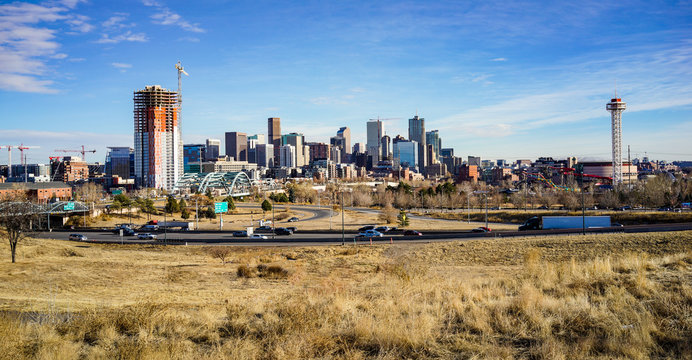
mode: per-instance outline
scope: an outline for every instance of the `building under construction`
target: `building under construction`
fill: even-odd
[[[134,92],[134,137],[135,159],[135,176],[137,185],[141,187],[160,188],[172,191],[179,177],[183,175],[183,149],[181,131],[179,121],[179,99],[178,92],[165,89],[158,85],[145,86],[145,89]]]

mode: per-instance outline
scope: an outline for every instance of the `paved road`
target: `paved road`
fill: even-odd
[[[198,245],[210,245],[271,246],[297,246],[320,245],[333,245],[342,243],[342,234],[335,232],[307,233],[299,233],[288,236],[274,236],[266,234],[269,239],[265,240],[253,240],[233,237],[231,232],[206,231],[208,232],[173,232],[165,234],[158,233],[159,241],[143,240],[138,240],[134,237],[124,237],[122,241],[129,244],[145,244],[160,243]],[[386,235],[380,238],[373,238],[373,243],[406,242],[429,242],[446,241],[485,237],[508,237],[531,236],[564,235],[581,233],[581,229],[563,229],[559,230],[511,231],[500,231],[489,233],[455,232],[430,232],[418,237],[403,236],[399,234]],[[630,233],[675,231],[692,230],[692,223],[638,225],[622,227],[587,229],[587,233]],[[38,233],[35,237],[67,240],[70,233],[81,233],[87,236],[90,242],[111,243],[121,243],[120,237],[110,232],[97,231],[93,232],[82,232],[74,231],[58,231]],[[346,233],[343,240],[347,243],[353,243],[355,233]],[[369,243],[370,239],[359,239],[357,243]]]
[[[297,204],[285,205],[275,204],[274,209],[284,209],[287,207],[301,211],[312,213],[311,217],[299,220],[300,221],[305,221],[316,220],[326,218],[330,216],[329,208],[325,207],[321,207],[310,205],[295,205]],[[236,203],[236,207],[244,208],[249,209],[262,209],[258,204],[242,203]]]

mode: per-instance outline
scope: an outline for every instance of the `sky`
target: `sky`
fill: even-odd
[[[624,155],[630,145],[632,157],[692,161],[692,1],[582,1],[565,3],[545,1],[254,1],[60,0],[7,2],[0,0],[0,144],[41,146],[27,151],[28,163],[48,162],[48,157],[64,155],[55,149],[96,149],[86,160],[104,162],[108,146],[133,146],[133,92],[153,84],[177,90],[176,61],[180,61],[189,75],[183,77],[182,135],[185,143],[201,143],[207,138],[222,139],[225,131],[267,134],[267,117],[281,117],[282,133],[303,132],[307,141],[327,142],[342,125],[351,128],[353,142],[365,142],[367,119],[384,117],[386,134],[408,136],[408,119],[417,114],[426,119],[426,130],[439,129],[443,147],[454,147],[456,156],[479,156],[485,159],[533,159],[543,156],[606,160],[611,156],[610,114],[604,108],[615,92],[628,104],[622,118]],[[1,149],[0,164],[7,163],[6,149]]]

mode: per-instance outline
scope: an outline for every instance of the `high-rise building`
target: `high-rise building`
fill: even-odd
[[[275,162],[273,144],[257,144],[256,149],[257,166],[271,168],[275,167]]]
[[[482,162],[481,159],[481,157],[472,156],[468,156],[467,164],[470,166],[473,165],[480,167]]]
[[[366,152],[366,146],[362,143],[358,142],[353,145],[352,154],[361,154]]]
[[[439,161],[440,157],[441,144],[441,140],[439,136],[439,130],[433,130],[426,133],[426,142],[428,145],[432,145],[433,154],[428,156],[429,159],[433,158],[435,161]],[[430,165],[431,163],[427,164]]]
[[[89,168],[86,162],[81,159],[81,157],[73,156],[65,156],[62,161],[51,161],[51,178],[53,181],[72,182],[80,180],[85,180],[89,179]]]
[[[265,144],[265,136],[262,134],[256,134],[247,137],[248,162],[253,163],[257,163],[257,152],[256,147],[260,144]]]
[[[221,141],[217,139],[206,139],[206,143],[205,154],[204,159],[207,161],[214,160],[218,159],[218,158],[220,154],[220,147]]]
[[[398,162],[398,165],[405,168],[416,169],[418,168],[418,145],[416,141],[403,140],[399,140],[393,143],[393,155],[395,162]]]
[[[179,99],[177,92],[165,89],[158,85],[153,85],[134,92],[134,133],[135,175],[137,186],[172,190],[184,170],[183,159],[183,146],[180,126]]]
[[[330,158],[333,159],[333,163],[337,163],[337,164],[341,163],[341,149],[338,147],[332,147],[330,150]]]
[[[283,145],[280,149],[280,167],[284,167],[291,168],[296,166],[295,163],[296,156],[295,151],[295,146],[291,145]]]
[[[135,176],[132,172],[134,166],[131,160],[133,159],[134,149],[127,147],[108,147],[109,151],[106,156],[105,167],[106,176],[110,177],[117,176],[124,179],[128,179]]]
[[[275,160],[280,158],[279,153],[281,145],[281,133],[280,118],[276,118],[272,117],[273,118],[268,118],[268,131],[267,144],[272,144],[275,152],[274,156]]]
[[[329,160],[330,156],[330,145],[325,143],[311,142],[306,144],[309,148],[309,163],[312,163],[316,161],[323,160]]]
[[[232,158],[237,161],[247,161],[247,134],[240,132],[225,132],[225,139],[226,155]]]
[[[391,160],[392,156],[391,142],[391,138],[387,135],[383,135],[380,141],[381,145],[380,147],[381,151],[380,158],[382,160]]]
[[[440,156],[443,157],[453,157],[454,155],[454,149],[452,148],[441,148],[440,151]]]
[[[418,157],[419,161],[418,168],[420,173],[423,174],[426,165],[427,153],[427,145],[425,129],[425,119],[415,115],[413,118],[409,119],[409,140],[416,141],[419,147]]]
[[[341,127],[337,132],[336,136],[331,138],[330,145],[339,147],[341,154],[341,162],[350,162],[351,154],[351,135],[349,127]],[[337,159],[331,159],[336,160]]]
[[[207,158],[206,153],[206,146],[203,144],[185,144],[183,147],[184,173],[200,173],[202,168],[202,164],[205,160]],[[219,157],[217,156],[215,159]]]
[[[282,135],[281,139],[282,145],[292,145],[294,148],[294,154],[293,167],[301,167],[306,165],[305,160],[306,155],[310,155],[305,153],[304,138],[303,134],[297,133],[289,133],[291,134]]]
[[[367,122],[367,151],[368,155],[371,159],[371,166],[375,166],[380,159],[381,148],[381,139],[384,134],[384,126],[383,122],[379,120],[371,120]]]

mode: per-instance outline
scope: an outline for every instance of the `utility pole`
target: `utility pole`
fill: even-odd
[[[167,245],[167,226],[165,226],[167,222],[166,214],[166,210],[164,206],[164,244]]]
[[[467,192],[467,223],[470,224],[470,192],[471,191]]]
[[[341,193],[341,206],[342,224],[342,246],[345,245],[345,240],[344,221],[344,203],[343,190]]]
[[[583,168],[583,164],[577,164],[576,167],[577,172],[580,174],[580,179],[579,183],[580,185],[580,189],[582,194],[581,198],[582,202],[582,234],[585,235],[585,197],[583,183],[584,173]]]
[[[275,205],[273,199],[272,200],[272,240],[275,240],[275,224],[274,211]]]

